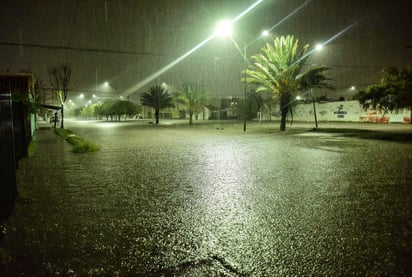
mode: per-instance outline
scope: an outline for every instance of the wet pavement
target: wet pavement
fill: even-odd
[[[10,219],[6,222],[6,236],[0,245],[8,255],[8,260],[2,268],[4,274],[66,275],[177,276],[406,276],[412,274],[412,216],[410,212],[412,207],[412,144],[341,136],[329,133],[308,132],[298,126],[283,133],[278,132],[278,126],[266,128],[252,128],[245,133],[235,126],[210,125],[191,127],[176,125],[151,126],[146,123],[126,122],[119,123],[84,121],[80,122],[68,121],[65,127],[101,146],[100,152],[88,154],[73,154],[69,144],[54,135],[52,130],[38,130],[37,135],[37,150],[34,157],[22,160],[17,175],[21,196]]]

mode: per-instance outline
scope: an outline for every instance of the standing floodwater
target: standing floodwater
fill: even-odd
[[[291,132],[282,133],[249,131],[243,135],[241,128],[225,128],[221,129],[202,127],[150,126],[133,123],[77,123],[68,121],[66,127],[101,146],[100,152],[89,154],[70,153],[71,146],[54,135],[51,130],[38,130],[38,148],[35,157],[21,161],[18,176],[18,187],[26,193],[7,224],[7,237],[1,244],[13,260],[5,267],[9,272],[21,272],[53,275],[57,274],[134,275],[152,275],[171,274],[191,276],[242,275],[266,276],[349,275],[395,276],[411,274],[412,219],[411,214],[412,144],[345,137],[325,133]]]

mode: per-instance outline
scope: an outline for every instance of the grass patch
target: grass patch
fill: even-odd
[[[76,153],[83,153],[94,152],[99,151],[100,147],[74,134],[71,130],[65,129],[55,129],[55,133],[66,140],[68,142],[73,145],[73,152]]]
[[[33,157],[34,154],[36,150],[37,146],[37,143],[35,135],[31,141],[30,141],[27,152],[28,157]]]

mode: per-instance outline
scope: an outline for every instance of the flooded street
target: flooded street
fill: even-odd
[[[340,136],[326,133],[262,131],[243,132],[239,129],[202,126],[153,126],[131,122],[121,123],[68,121],[65,126],[79,135],[100,145],[101,151],[89,154],[73,154],[69,144],[54,135],[51,130],[39,130],[37,151],[34,157],[22,160],[18,172],[18,186],[28,194],[16,204],[15,212],[6,224],[7,237],[1,244],[14,259],[7,272],[43,273],[39,275],[111,275],[244,276],[288,276],[295,275],[362,276],[412,275],[412,216],[410,212],[412,207],[412,144]]]

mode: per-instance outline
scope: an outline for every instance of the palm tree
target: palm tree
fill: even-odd
[[[163,89],[164,88],[158,85],[156,85],[149,88],[148,92],[144,92],[141,97],[141,104],[147,106],[151,107],[155,109],[155,112],[156,124],[159,124],[159,120],[160,112],[161,109],[170,107],[174,107],[172,99],[167,90]]]
[[[201,87],[195,84],[188,83],[184,84],[177,94],[177,101],[187,107],[189,112],[189,125],[192,125],[193,121],[193,114],[196,114],[200,112],[203,106],[206,102],[208,98],[207,96]]]
[[[288,36],[277,37],[272,44],[268,43],[262,49],[263,53],[252,56],[253,62],[246,71],[246,77],[244,81],[257,86],[256,92],[265,91],[269,91],[280,98],[281,119],[280,130],[284,131],[286,127],[286,118],[289,111],[292,98],[292,94],[300,89],[307,89],[313,87],[319,87],[330,88],[331,86],[325,82],[328,80],[323,73],[329,68],[323,67],[319,67],[303,72],[303,67],[305,62],[309,56],[308,53],[309,46],[307,43],[300,51],[298,45],[299,41],[289,34]]]

